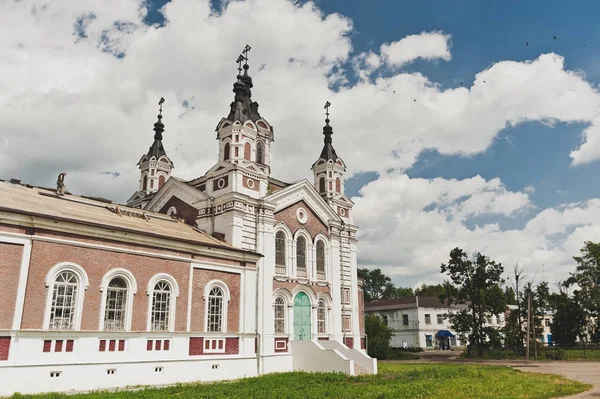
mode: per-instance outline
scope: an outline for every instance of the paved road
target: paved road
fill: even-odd
[[[431,352],[419,353],[421,360],[410,361],[413,362],[448,362],[481,363],[514,367],[525,372],[530,372],[561,375],[567,378],[587,383],[594,386],[591,390],[569,397],[573,399],[590,398],[600,398],[600,362],[588,361],[548,361],[544,362],[526,361],[496,361],[492,360],[488,361],[464,361],[455,358],[461,352],[447,351],[429,351]]]

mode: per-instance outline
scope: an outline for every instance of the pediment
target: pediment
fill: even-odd
[[[159,190],[151,201],[144,208],[150,211],[159,212],[164,205],[174,196],[190,205],[196,202],[207,199],[209,198],[202,192],[182,181],[178,179],[171,177],[167,181]]]
[[[318,193],[311,183],[306,180],[303,180],[294,184],[279,190],[267,197],[270,202],[275,204],[274,214],[298,202],[303,201],[311,210],[323,223],[328,224],[330,220],[341,221],[340,217],[336,213]]]

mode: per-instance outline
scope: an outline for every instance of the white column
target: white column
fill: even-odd
[[[354,348],[360,349],[360,338],[358,297],[357,264],[356,242],[350,242],[350,255],[351,277],[351,289],[350,287],[352,310],[352,318],[351,320],[352,324],[351,328],[353,333],[353,344]]]
[[[342,306],[340,272],[341,272],[339,236],[337,237],[332,236],[331,243],[331,250],[329,256],[329,262],[330,266],[329,275],[329,280],[331,283],[331,294],[332,298],[331,311],[331,316],[332,322],[330,326],[330,330],[331,338],[343,343],[342,326],[341,316],[342,314],[341,310]]]

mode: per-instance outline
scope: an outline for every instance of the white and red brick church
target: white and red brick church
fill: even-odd
[[[323,151],[312,166],[314,181],[283,182],[271,176],[271,147],[274,141],[274,128],[259,113],[258,104],[251,99],[252,79],[248,74],[247,50],[233,87],[235,96],[227,116],[217,123],[218,162],[202,176],[186,182],[171,175],[174,165],[163,145],[162,106],[154,127],[154,143],[139,161],[140,185],[125,207],[100,198],[61,193],[62,176],[57,190],[31,186],[14,179],[0,182],[0,383],[0,396],[20,392],[73,391],[241,378],[282,371],[338,371],[352,374],[377,372],[377,362],[366,355],[361,281],[357,277],[356,232],[351,201],[344,193],[345,162],[334,151],[327,104]]]

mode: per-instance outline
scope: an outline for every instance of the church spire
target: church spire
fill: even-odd
[[[258,111],[258,103],[252,101],[251,96],[251,90],[253,86],[252,79],[248,73],[249,66],[248,63],[248,54],[252,48],[248,45],[246,45],[236,61],[238,64],[238,70],[237,81],[234,83],[233,88],[235,95],[234,101],[230,104],[230,112],[227,119],[233,122],[238,121],[242,123],[248,120],[255,122],[262,118]],[[242,61],[245,64],[242,66]],[[242,75],[242,69],[244,70]]]
[[[326,111],[326,117],[325,121],[326,123],[323,128],[324,140],[324,146],[320,156],[321,159],[327,160],[331,160],[336,161],[338,157],[332,145],[332,139],[333,129],[329,122],[330,122],[329,115],[329,108],[332,104],[328,101],[327,101],[324,108]]]
[[[166,181],[170,177],[172,168],[174,167],[173,163],[166,154],[162,141],[165,126],[162,121],[162,107],[165,100],[162,96],[158,102],[159,108],[159,113],[157,116],[157,121],[154,125],[154,140],[147,153],[143,155],[138,163],[140,170],[139,192],[145,194],[149,194],[157,191]]]

